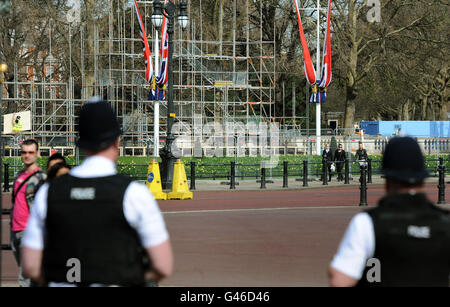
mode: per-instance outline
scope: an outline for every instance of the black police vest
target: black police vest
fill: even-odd
[[[48,192],[45,246],[43,256],[43,267],[46,280],[56,282],[68,282],[67,276],[73,265],[68,264],[69,259],[74,258],[80,261],[80,285],[87,285],[94,283],[111,284],[129,286],[140,285],[144,284],[145,264],[144,248],[142,248],[136,231],[129,225],[124,216],[123,209],[123,202],[125,191],[132,180],[121,175],[93,178],[78,178],[68,175],[64,175],[54,180],[50,186]]]
[[[431,203],[424,194],[411,195],[407,194],[397,194],[384,197],[376,208],[367,211],[373,222],[375,234],[375,251],[373,257],[379,260],[380,272],[380,282],[368,282],[367,273],[373,278],[375,273],[375,264],[370,264],[365,270],[357,286],[449,286],[450,264],[450,212],[439,208]]]

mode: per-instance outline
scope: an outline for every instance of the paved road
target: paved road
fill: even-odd
[[[356,183],[351,185],[335,184],[324,186],[319,182],[311,182],[308,188],[301,187],[301,182],[293,182],[290,189],[283,189],[275,183],[262,192],[256,182],[248,182],[248,186],[240,185],[236,191],[230,191],[229,187],[221,185],[213,191],[207,191],[210,187],[203,188],[198,183],[193,200],[180,200],[160,201],[159,206],[163,212],[171,237],[175,253],[175,270],[174,275],[163,282],[161,286],[327,286],[326,269],[338,245],[347,224],[353,215],[365,208],[359,207],[359,187]],[[5,251],[3,255],[2,272],[3,285],[15,285],[17,269],[10,251]],[[373,207],[383,194],[383,186],[379,184],[371,184],[368,190],[368,205]],[[432,201],[437,201],[436,179],[431,179],[426,187],[427,193]],[[8,242],[7,216],[3,216],[3,242]],[[4,197],[4,205],[8,206],[8,197]]]

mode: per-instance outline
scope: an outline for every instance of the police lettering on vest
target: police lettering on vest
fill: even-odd
[[[70,197],[71,199],[80,200],[93,200],[95,197],[95,188],[91,187],[87,187],[89,188],[72,188],[70,192]]]
[[[79,178],[68,175],[63,175],[50,184],[48,195],[48,204],[46,224],[47,235],[43,259],[43,266],[45,275],[48,281],[67,283],[67,260],[72,259],[79,259],[80,267],[80,284],[88,285],[94,283],[134,286],[144,284],[144,273],[147,265],[144,250],[141,245],[137,233],[127,222],[123,212],[123,201],[125,192],[132,179],[119,175],[95,178]]]

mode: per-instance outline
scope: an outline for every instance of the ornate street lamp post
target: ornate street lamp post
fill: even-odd
[[[161,171],[162,189],[168,189],[171,187],[173,176],[174,162],[178,159],[174,155],[171,148],[174,140],[175,139],[172,133],[172,128],[175,115],[173,97],[174,99],[173,86],[173,63],[172,59],[173,55],[173,40],[174,26],[177,9],[177,6],[170,0],[163,5],[159,0],[154,0],[153,5],[152,23],[158,28],[163,24],[163,16],[167,17],[168,25],[167,31],[168,37],[168,78],[167,101],[167,129],[165,146],[160,151],[160,156],[162,160]],[[187,26],[188,22],[187,9],[187,5],[185,1],[181,1],[178,5],[179,14],[178,15],[178,22],[183,29]]]

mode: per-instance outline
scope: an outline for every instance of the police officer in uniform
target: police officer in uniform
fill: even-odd
[[[117,118],[109,103],[96,97],[83,105],[79,118],[79,137],[77,145],[86,151],[87,157],[81,165],[72,169],[69,173],[43,185],[37,194],[23,241],[24,274],[40,283],[46,283],[50,286],[107,286],[111,285],[126,286],[145,286],[149,280],[158,282],[172,273],[173,259],[169,236],[161,213],[152,195],[145,186],[117,173],[115,163],[119,153],[119,138],[121,131]]]
[[[384,174],[386,178],[385,189],[387,195],[380,200],[377,207],[358,214],[353,218],[348,227],[337,253],[330,264],[329,275],[331,286],[449,286],[450,268],[450,212],[434,205],[421,190],[425,179],[428,175],[420,148],[414,139],[407,137],[395,137],[387,145],[382,162]]]

